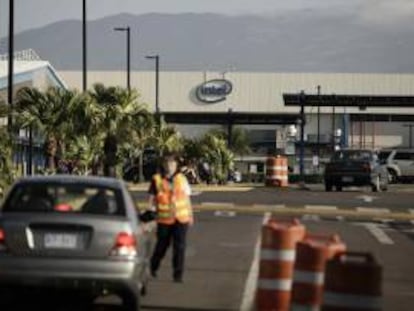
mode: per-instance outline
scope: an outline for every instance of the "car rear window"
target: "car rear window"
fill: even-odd
[[[112,215],[125,216],[125,209],[120,190],[103,187],[99,187],[87,185],[71,184],[70,185],[34,183],[35,184],[23,184],[15,186],[3,207],[3,212],[42,212],[46,213],[50,212],[63,213],[105,215]]]
[[[348,151],[340,151],[336,152],[333,156],[333,160],[338,161],[344,161],[348,160],[353,161],[370,161],[374,158],[372,152],[368,151],[356,150],[350,150]]]

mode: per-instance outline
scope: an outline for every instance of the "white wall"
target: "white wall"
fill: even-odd
[[[214,104],[203,104],[195,100],[192,91],[206,79],[223,78],[221,73],[207,72],[160,72],[160,106],[163,111],[170,112],[186,112],[190,111],[205,112],[226,112],[229,108],[241,112],[249,112],[297,113],[299,108],[293,107],[285,107],[282,96],[285,93],[296,93],[303,90],[307,93],[315,93],[317,85],[322,85],[322,94],[367,95],[405,95],[410,96],[414,94],[414,75],[404,74],[340,74],[288,73],[254,73],[232,72],[227,73],[225,77],[233,83],[233,92],[225,102]],[[154,72],[132,72],[131,77],[132,86],[136,88],[141,92],[143,101],[154,107],[155,81]],[[126,86],[126,75],[124,71],[95,71],[88,73],[88,81],[89,85],[99,82],[109,85]],[[414,114],[414,109],[388,108],[376,108],[361,112],[357,109],[348,109],[348,112],[359,113],[410,114]],[[82,76],[81,72],[69,72],[61,71],[61,75],[68,85],[75,88],[81,88]],[[322,113],[330,113],[332,108],[323,108]]]

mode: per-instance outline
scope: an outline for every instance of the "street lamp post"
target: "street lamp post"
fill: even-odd
[[[305,136],[305,128],[306,122],[304,106],[305,104],[305,92],[301,90],[300,97],[300,115],[299,119],[300,125],[300,151],[299,155],[300,161],[299,165],[300,169],[300,186],[301,188],[305,188],[305,169],[304,165],[305,149],[305,144],[304,140]]]
[[[159,97],[159,70],[160,56],[158,55],[152,55],[150,56],[146,56],[146,59],[154,60],[155,62],[155,102],[156,116],[158,124],[159,126],[160,122],[160,116]]]
[[[14,98],[14,39],[14,0],[9,0],[9,26],[8,49],[8,101],[10,108],[8,119],[8,128],[10,133],[12,133],[12,111]]]
[[[320,103],[321,87],[319,84],[317,87],[317,91],[319,102],[317,112],[317,151],[318,161],[320,158],[320,147],[321,149],[320,142]],[[319,166],[318,164],[318,168],[319,170]]]
[[[131,44],[130,27],[128,26],[126,27],[117,27],[113,29],[116,31],[126,32],[127,36],[126,45],[126,50],[127,56],[126,54],[127,60],[127,87],[128,91],[131,91],[131,63],[130,59],[131,51]]]
[[[410,149],[413,148],[413,142],[412,137],[413,139],[413,133],[412,129],[414,128],[414,124],[404,124],[406,125],[402,125],[407,128],[408,128],[409,132],[409,147]]]
[[[228,142],[228,148],[230,149],[232,148],[233,140],[232,142],[233,130],[233,112],[232,108],[229,108],[228,111],[228,121],[227,123],[228,127],[227,131],[228,139],[227,144]]]
[[[83,80],[82,78],[83,91],[86,92],[87,88],[87,9],[86,0],[83,0],[82,7],[82,72]]]

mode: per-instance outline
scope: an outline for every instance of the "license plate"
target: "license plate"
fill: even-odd
[[[354,180],[354,178],[352,177],[342,177],[342,182],[347,182],[347,183],[355,181]]]
[[[77,247],[77,236],[73,234],[45,234],[44,237],[44,244],[45,248],[54,249],[76,249]]]

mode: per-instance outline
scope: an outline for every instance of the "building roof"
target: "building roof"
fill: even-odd
[[[66,84],[50,63],[48,61],[36,60],[15,60],[14,65],[14,82],[15,84],[27,82],[33,80],[36,74],[40,72],[46,73],[51,83],[56,86],[67,88]],[[8,60],[0,60],[0,89],[6,88],[8,83]]]

